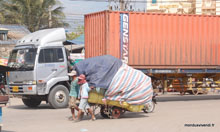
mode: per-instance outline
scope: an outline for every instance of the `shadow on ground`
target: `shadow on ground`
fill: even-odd
[[[123,118],[142,118],[149,117],[146,113],[142,112],[128,112],[124,114],[120,117]]]
[[[34,110],[38,109],[36,110],[45,109],[54,109],[48,104],[43,104],[35,108],[30,108],[24,105],[12,105],[7,107],[7,108],[12,109],[25,110],[29,109],[30,110]]]
[[[3,130],[0,132],[16,132],[14,131],[13,131]]]
[[[121,116],[119,119],[123,119],[134,118],[145,118],[149,116],[145,113],[143,112],[126,112],[122,115]],[[101,120],[113,120],[111,119],[102,117],[100,114],[97,114],[96,117],[96,119]],[[90,114],[89,116],[85,115],[83,119],[84,120],[90,120],[91,118]]]

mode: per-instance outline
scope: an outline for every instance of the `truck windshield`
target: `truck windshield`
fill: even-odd
[[[9,61],[8,64],[9,67],[17,68],[19,70],[32,70],[34,69],[34,65],[35,61],[37,48],[26,48],[24,49],[14,49],[10,55]]]

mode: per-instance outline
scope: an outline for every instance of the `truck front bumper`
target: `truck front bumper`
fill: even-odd
[[[36,95],[37,93],[36,85],[8,85],[5,87],[9,90],[7,90],[8,94],[13,95]]]

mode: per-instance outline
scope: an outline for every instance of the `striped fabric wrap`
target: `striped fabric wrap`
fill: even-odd
[[[120,101],[124,101],[130,104],[135,105],[141,105],[146,104],[152,101],[153,91],[151,83],[151,78],[147,76],[142,72],[131,67],[125,64],[123,64],[119,69],[113,78],[113,79],[110,84],[110,85],[105,94],[105,99],[109,100]]]

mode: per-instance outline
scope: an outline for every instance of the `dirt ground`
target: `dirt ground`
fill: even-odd
[[[98,120],[94,121],[89,121],[90,117],[86,117],[80,122],[76,123],[66,120],[70,115],[70,111],[68,108],[64,109],[51,109],[48,104],[44,103],[37,109],[31,109],[24,106],[21,100],[22,99],[12,98],[9,105],[3,108],[3,132],[88,132],[153,132],[219,132],[220,128],[220,100],[208,100],[186,101],[159,102],[156,106],[154,113],[146,114],[142,112],[138,113],[127,112],[119,119],[104,119],[99,115],[96,116]]]

